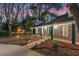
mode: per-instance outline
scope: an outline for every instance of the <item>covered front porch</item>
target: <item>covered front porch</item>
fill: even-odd
[[[52,24],[44,25],[36,27],[32,27],[31,29],[32,29],[33,34],[38,35],[39,35],[43,38],[44,37],[46,37],[50,39],[52,38],[54,40],[60,41],[73,44],[73,45],[78,44],[79,46],[79,40],[77,39],[75,38],[77,38],[75,34],[76,34],[76,26],[74,21],[70,21],[72,22],[68,22],[58,23]],[[53,35],[52,36],[52,34],[53,34]]]

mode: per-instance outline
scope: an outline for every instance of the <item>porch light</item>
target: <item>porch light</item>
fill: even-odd
[[[54,25],[54,28],[57,29],[59,27],[56,25]]]
[[[44,28],[47,29],[46,25]]]
[[[22,33],[24,33],[24,30],[19,27],[17,29],[17,33],[16,31],[17,34]]]
[[[19,27],[17,31],[20,32],[21,30]]]

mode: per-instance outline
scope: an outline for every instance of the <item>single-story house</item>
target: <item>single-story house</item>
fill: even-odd
[[[33,34],[40,35],[41,33],[42,36],[46,36],[44,35],[49,36],[50,36],[51,32],[51,27],[53,31],[53,35],[56,39],[57,37],[57,40],[61,40],[61,41],[74,44],[78,44],[79,46],[79,33],[77,29],[75,21],[74,22],[73,17],[59,17],[57,18],[52,21],[48,23],[42,24],[35,26],[31,27],[31,28],[33,32]]]

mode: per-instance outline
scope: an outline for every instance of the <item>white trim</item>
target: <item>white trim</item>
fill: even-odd
[[[67,23],[67,25],[67,30],[66,28],[67,34],[68,37],[69,27]]]
[[[63,25],[62,27],[62,32],[63,36],[68,36],[68,24],[66,24],[66,29],[63,28],[65,27]],[[64,30],[67,30],[66,31],[66,35],[64,31]]]
[[[44,31],[43,30],[43,26],[42,29],[42,35]]]
[[[64,37],[64,26],[62,26],[62,33]]]
[[[53,35],[55,35],[54,30],[54,26],[53,29]]]
[[[38,28],[34,28],[36,29],[36,34],[38,34]]]

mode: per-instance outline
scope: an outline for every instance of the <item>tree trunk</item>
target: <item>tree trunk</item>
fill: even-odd
[[[10,18],[11,17],[7,16],[7,20],[8,26],[8,31],[10,33],[8,33],[10,37],[12,35],[11,31],[11,27]]]
[[[12,25],[8,24],[9,36],[13,35],[12,34],[11,30],[11,26]]]
[[[75,20],[78,31],[79,33],[79,16],[78,18],[79,14],[79,9],[77,4],[71,4],[69,10],[70,8],[70,11],[73,15],[73,19]]]

